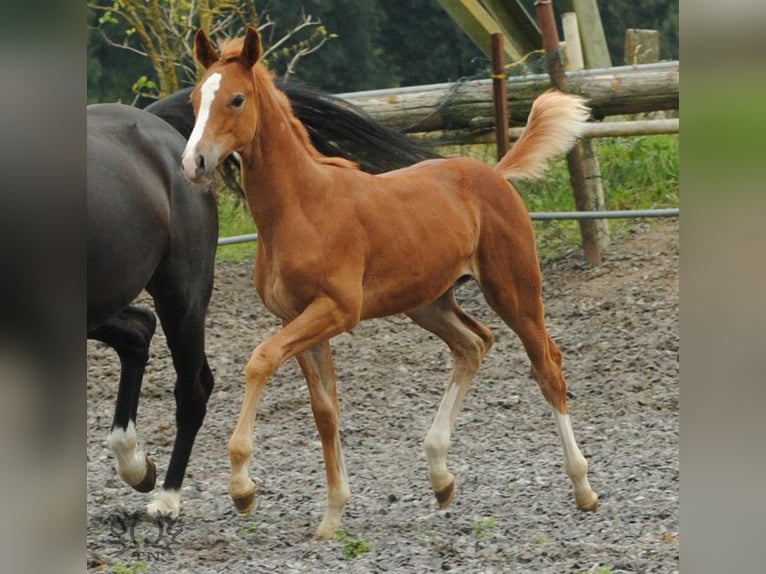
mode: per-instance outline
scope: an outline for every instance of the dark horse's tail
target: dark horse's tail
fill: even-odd
[[[276,79],[276,86],[287,95],[296,115],[306,127],[313,144],[322,154],[332,157],[340,157],[356,162],[362,170],[372,173],[380,173],[408,166],[423,160],[441,157],[428,148],[417,143],[404,134],[380,124],[364,112],[343,99],[316,90],[299,81]],[[195,119],[189,96],[193,88],[189,87],[180,90],[147,106],[146,110],[164,119],[188,139],[193,128]],[[221,172],[226,186],[243,195],[238,179],[239,166],[234,156],[229,156],[222,165]]]

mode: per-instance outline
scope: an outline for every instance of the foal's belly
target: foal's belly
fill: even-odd
[[[381,279],[366,282],[363,289],[362,319],[375,318],[413,311],[431,303],[453,286],[460,277],[472,273],[467,264],[456,263],[445,266],[428,266],[412,262],[404,267],[396,274]]]

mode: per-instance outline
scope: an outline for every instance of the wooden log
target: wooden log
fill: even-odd
[[[500,26],[488,12],[479,0],[436,0],[441,6],[464,32],[487,57],[491,57],[490,44],[490,38],[493,33],[504,33]],[[514,61],[520,59],[527,52],[526,47],[515,42],[513,38],[506,37],[504,47],[508,59]]]
[[[516,50],[523,54],[539,49],[542,41],[539,28],[534,18],[528,13],[521,0],[482,0],[482,3],[502,29],[506,38],[510,38],[515,44]]]
[[[358,106],[384,125],[407,132],[426,132],[438,130],[483,129],[493,124],[492,79],[482,79],[462,82],[339,94],[339,96]],[[679,109],[679,62],[674,62],[567,72],[568,91],[588,98],[594,118],[600,119],[606,116]],[[510,121],[510,125],[524,126],[534,98],[553,86],[547,73],[509,78],[507,83]]]

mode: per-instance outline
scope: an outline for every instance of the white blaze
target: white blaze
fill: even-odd
[[[182,164],[185,172],[189,178],[194,177],[196,170],[195,157],[196,155],[195,150],[204,133],[210,114],[210,110],[216,94],[220,86],[221,80],[221,73],[214,73],[205,80],[200,89],[201,93],[201,100],[197,118],[192,132],[190,136],[183,154]]]

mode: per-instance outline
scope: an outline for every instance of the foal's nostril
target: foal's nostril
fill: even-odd
[[[198,155],[196,159],[196,163],[197,171],[200,172],[204,172],[205,168],[205,160],[203,155]]]

